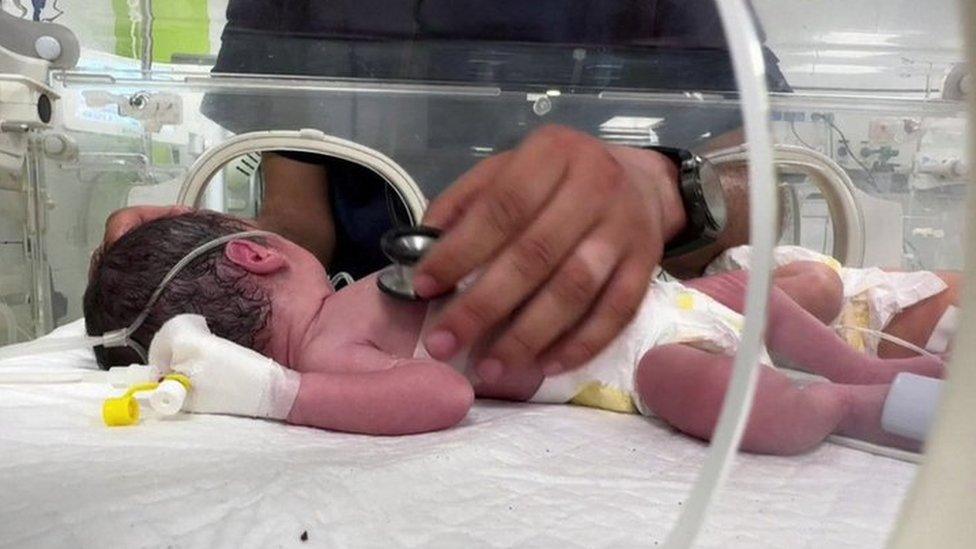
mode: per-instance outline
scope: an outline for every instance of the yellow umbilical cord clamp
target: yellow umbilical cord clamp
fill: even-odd
[[[108,426],[129,426],[138,422],[141,414],[140,405],[135,397],[135,393],[155,390],[159,386],[158,382],[133,385],[122,396],[106,399],[103,404],[102,415],[104,423]],[[168,374],[162,379],[170,379],[178,382],[189,391],[192,385],[188,377],[181,374]]]

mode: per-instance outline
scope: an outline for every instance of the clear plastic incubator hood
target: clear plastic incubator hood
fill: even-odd
[[[184,0],[0,0],[0,456],[0,546],[281,546],[306,542],[324,546],[835,547],[970,547],[976,537],[976,424],[973,292],[954,293],[974,279],[976,203],[971,195],[975,10],[972,2],[891,3],[874,0],[682,0],[541,2]],[[380,186],[387,202],[382,224],[419,225],[426,207],[475,163],[514,147],[539,128],[556,124],[580,130],[616,146],[685,148],[740,174],[752,249],[741,340],[719,420],[709,444],[687,437],[656,419],[579,407],[479,401],[461,424],[444,432],[393,438],[355,436],[236,417],[171,413],[128,428],[106,428],[99,417],[100,402],[119,393],[96,365],[82,317],[90,263],[112,212],[128,206],[178,204],[257,219],[266,205],[267,178],[277,158],[328,170],[347,223],[374,223],[357,190]],[[766,456],[737,452],[756,385],[769,291],[783,245],[802,247],[838,268],[933,272],[952,283],[955,339],[941,353],[949,362],[947,378],[931,394],[906,393],[908,416],[929,397],[923,450],[912,453],[835,437],[801,456]],[[843,318],[835,322],[839,336],[865,351],[899,343],[900,333]]]

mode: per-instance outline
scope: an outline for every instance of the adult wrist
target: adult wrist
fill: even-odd
[[[679,169],[667,156],[655,151],[624,146],[610,146],[611,153],[624,169],[627,176],[644,195],[649,204],[656,205],[657,209],[654,213],[661,222],[662,235],[666,243],[683,231],[687,223],[687,218],[680,192]]]

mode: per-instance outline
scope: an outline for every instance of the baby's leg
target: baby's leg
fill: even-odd
[[[940,272],[935,273],[948,285],[947,289],[907,308],[894,316],[884,330],[884,332],[912,343],[919,347],[925,348],[936,326],[950,306],[958,306],[962,278],[960,273],[952,272]],[[916,353],[901,346],[882,340],[878,348],[878,355],[887,358],[914,356]]]
[[[881,359],[868,356],[853,349],[822,323],[794,302],[780,288],[772,287],[770,294],[766,338],[770,350],[790,360],[798,366],[836,382],[858,384],[877,384],[890,383],[899,372],[909,372],[932,377],[942,377],[944,368],[940,360],[923,356],[900,359]],[[688,286],[699,290],[735,311],[743,312],[747,272],[735,271],[711,277],[697,279],[687,282]]]
[[[824,263],[811,261],[796,261],[777,268],[773,273],[773,282],[775,286],[783,291],[796,303],[823,323],[829,325],[840,313],[843,302],[843,284],[838,274]]]
[[[784,373],[762,366],[752,408],[741,446],[745,451],[778,454],[796,454],[812,449],[833,432],[877,443],[909,449],[918,449],[915,442],[888,434],[881,430],[880,418],[888,385],[844,385],[822,382],[813,383],[801,388],[794,386]],[[638,367],[636,378],[637,391],[646,406],[656,415],[684,433],[706,440],[710,439],[721,409],[731,372],[732,358],[699,350],[685,345],[666,345],[653,349],[644,355]]]

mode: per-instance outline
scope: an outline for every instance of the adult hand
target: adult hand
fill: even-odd
[[[468,290],[453,298],[424,342],[430,355],[446,361],[458,351],[486,337],[501,322],[515,315],[506,329],[493,338],[476,369],[485,381],[497,380],[506,367],[539,363],[548,376],[583,364],[606,346],[634,316],[648,287],[666,241],[679,232],[686,222],[677,184],[677,170],[669,159],[651,151],[613,146],[570,128],[551,126],[535,131],[515,149],[483,160],[430,205],[424,223],[444,230],[444,236],[417,267],[414,283],[417,294],[428,298],[444,293],[477,268],[481,275]]]
[[[134,206],[121,209],[112,213],[106,221],[102,247],[109,246],[130,230],[146,222],[161,218],[179,215],[192,211],[192,207],[180,205],[172,205],[168,206]]]

